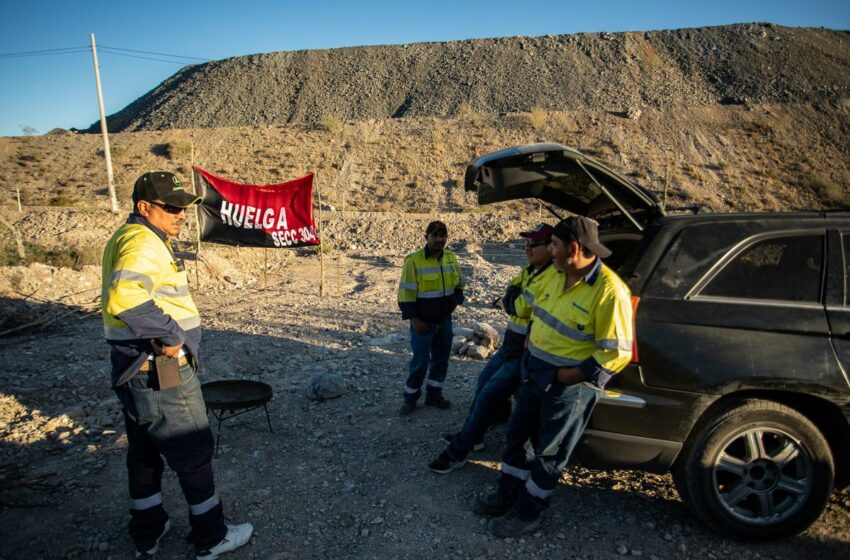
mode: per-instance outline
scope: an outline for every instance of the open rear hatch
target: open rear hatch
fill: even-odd
[[[653,217],[663,216],[664,212],[655,195],[595,160],[574,149],[556,143],[540,143],[512,147],[480,157],[467,168],[464,187],[468,191],[477,191],[479,205],[524,198],[536,198],[559,207],[573,214],[590,217],[599,221],[602,229],[636,229],[639,233]]]

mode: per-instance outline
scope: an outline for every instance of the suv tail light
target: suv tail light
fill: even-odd
[[[631,296],[632,312],[632,324],[633,336],[632,357],[631,362],[636,364],[639,360],[637,342],[636,323],[636,316],[640,298],[639,296]]]

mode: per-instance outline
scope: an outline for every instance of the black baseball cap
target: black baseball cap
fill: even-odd
[[[178,177],[170,172],[159,171],[145,173],[136,180],[132,197],[134,204],[141,200],[152,202],[158,200],[175,207],[184,208],[201,202],[202,198],[186,191]]]
[[[575,216],[563,220],[555,226],[553,234],[565,242],[569,242],[574,239],[581,245],[589,249],[592,253],[601,258],[605,258],[611,255],[611,250],[601,244],[598,237],[598,225],[596,221],[582,216]]]
[[[445,224],[441,221],[437,220],[438,221],[433,221],[429,223],[426,229],[426,235],[433,234],[440,231],[447,235],[447,228]]]

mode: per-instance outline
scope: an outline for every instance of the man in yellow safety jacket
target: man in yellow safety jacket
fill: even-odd
[[[128,442],[127,464],[131,502],[129,532],[135,546],[135,558],[149,558],[158,552],[160,541],[172,525],[163,506],[161,480],[164,468],[163,456],[176,473],[189,508],[190,540],[195,546],[197,559],[213,559],[246,543],[253,530],[251,524],[225,525],[222,506],[215,488],[212,469],[213,441],[198,377],[203,370],[199,349],[201,338],[200,316],[190,294],[183,262],[174,255],[170,240],[178,234],[186,218],[186,209],[201,200],[185,191],[177,176],[167,172],[144,173],[135,183],[133,193],[134,211],[107,243],[102,261],[102,311],[106,340],[111,345],[112,386],[122,403]]]
[[[413,352],[403,396],[404,402],[399,411],[399,415],[409,415],[414,409],[421,394],[421,387],[427,375],[425,404],[447,410],[451,405],[442,393],[453,338],[452,323],[452,314],[457,305],[462,304],[464,284],[456,255],[445,248],[447,237],[447,227],[442,221],[434,221],[428,224],[425,234],[426,242],[425,247],[407,256],[404,261],[398,293],[398,303],[402,313],[402,318],[410,321],[411,348]]]
[[[449,445],[428,465],[431,471],[440,474],[446,474],[464,465],[468,454],[483,448],[483,436],[491,426],[507,421],[511,411],[511,397],[520,385],[520,359],[523,353],[535,297],[557,273],[551,265],[551,256],[548,249],[554,227],[544,223],[531,230],[519,234],[526,239],[525,249],[528,265],[511,281],[502,300],[503,306],[509,317],[502,344],[499,349],[490,359],[478,377],[476,392],[465,422],[458,432],[444,437]]]
[[[488,525],[490,532],[499,537],[515,537],[536,530],[540,523],[540,516],[547,507],[570,455],[585,428],[593,408],[608,380],[629,363],[633,339],[631,299],[628,286],[600,260],[610,255],[610,250],[599,242],[596,222],[585,217],[572,217],[556,224],[549,248],[560,277],[552,280],[535,300],[527,346],[521,362],[522,383],[515,396],[516,406],[509,421],[498,488],[495,493],[478,500],[475,509],[480,514],[493,516]],[[533,450],[527,443],[530,439],[534,445]]]

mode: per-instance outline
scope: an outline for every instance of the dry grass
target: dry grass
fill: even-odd
[[[185,160],[191,156],[192,146],[191,142],[183,140],[172,140],[165,145],[165,150],[167,157],[172,161]]]
[[[534,129],[539,130],[543,128],[547,124],[549,116],[547,111],[541,107],[537,106],[533,106],[531,110],[529,118],[529,122]]]
[[[333,113],[326,113],[320,116],[319,122],[320,128],[335,135],[339,135],[343,129],[344,122],[341,117]]]
[[[47,206],[72,206],[76,204],[76,200],[68,196],[63,194],[59,194],[50,198],[47,202]]]
[[[542,131],[532,128],[530,112],[498,116],[482,115],[466,104],[456,118],[423,117],[345,122],[338,138],[315,126],[289,125],[266,128],[242,127],[192,131],[197,164],[211,172],[248,183],[278,182],[313,172],[326,200],[338,209],[367,210],[388,202],[397,212],[447,210],[477,211],[473,193],[465,193],[461,186],[466,166],[476,157],[502,148],[537,141],[555,141],[599,157],[624,174],[634,173],[640,183],[661,193],[664,187],[665,169],[671,168],[671,183],[689,185],[691,190],[669,189],[670,205],[702,202],[723,210],[750,207],[761,198],[766,209],[801,209],[834,207],[841,199],[850,171],[844,146],[832,143],[818,131],[848,125],[848,117],[814,111],[807,107],[770,107],[773,114],[802,114],[792,139],[781,128],[774,134],[750,138],[748,133],[765,128],[776,119],[761,119],[754,111],[732,108],[701,114],[692,110],[662,113],[650,111],[626,129],[604,111],[582,112],[547,111]],[[78,135],[0,139],[0,198],[8,208],[15,208],[15,187],[20,187],[24,206],[46,206],[52,197],[64,196],[101,209],[108,208],[103,160],[95,155],[102,142],[98,135]],[[188,153],[188,130],[115,134],[114,146],[126,147],[126,153],[113,161],[119,202],[127,203],[133,182],[142,173],[160,168],[175,172],[188,182],[189,158],[168,160]],[[351,159],[350,169],[334,189],[342,161]],[[700,144],[696,147],[680,132],[688,129]],[[775,201],[765,195],[768,183],[776,186]],[[732,192],[731,185],[742,185],[745,193]],[[449,191],[445,186],[450,179],[458,183]],[[485,209],[501,212],[502,205]],[[749,121],[761,121],[754,128]],[[800,154],[790,160],[788,153]]]
[[[848,207],[848,198],[839,185],[816,176],[807,176],[800,181],[800,186],[807,189],[811,190],[816,197],[825,205],[829,207]]]
[[[53,266],[70,268],[78,270],[87,265],[95,265],[100,264],[102,247],[49,248],[39,245],[24,242],[25,259],[21,259],[17,253],[14,243],[6,243],[0,246],[0,266],[6,266],[27,265],[33,263],[43,263]]]
[[[485,120],[484,115],[473,107],[471,103],[464,101],[459,105],[456,116],[458,120],[472,126],[478,127],[484,124]]]

